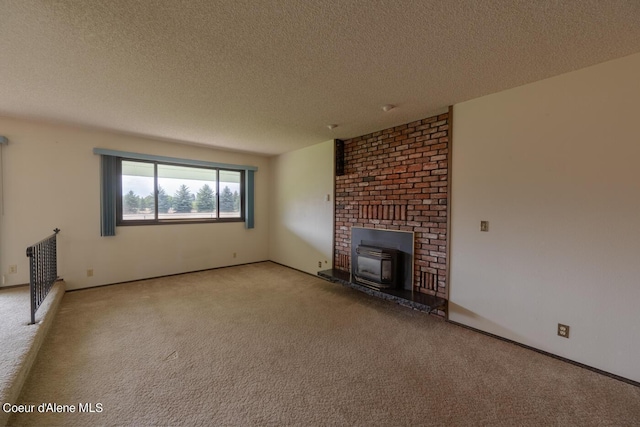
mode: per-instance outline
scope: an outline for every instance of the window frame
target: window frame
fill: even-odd
[[[121,157],[117,157],[116,166],[117,187],[116,192],[116,226],[159,225],[184,224],[222,223],[245,222],[245,199],[246,193],[245,184],[246,170],[220,167],[195,165],[158,160],[150,160],[135,158]],[[166,218],[160,219],[158,209],[158,165],[176,166],[197,169],[203,169],[215,171],[216,177],[215,199],[216,213],[216,218],[199,218],[187,219],[183,218],[175,219]],[[122,163],[124,161],[154,164],[154,219],[146,220],[124,220],[123,215]],[[240,188],[239,194],[240,198],[240,216],[220,218],[220,171],[234,172],[240,174],[239,182]]]

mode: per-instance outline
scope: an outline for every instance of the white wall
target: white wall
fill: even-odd
[[[522,343],[640,382],[640,53],[624,58],[459,104],[454,107],[453,149],[450,319]],[[556,331],[558,322],[571,326],[570,339],[558,337]],[[489,220],[489,232],[479,232],[480,220]]]
[[[113,133],[11,119],[0,118],[0,134],[9,137],[9,144],[3,147],[4,163],[4,215],[0,217],[0,266],[6,285],[28,283],[28,263],[25,254],[26,247],[50,234],[55,227],[59,227],[59,275],[65,279],[68,289],[72,289],[263,260],[268,260],[268,205],[269,159],[265,157],[165,142]],[[191,159],[199,159],[217,162],[257,166],[255,186],[255,229],[246,230],[243,223],[198,224],[117,227],[115,237],[100,237],[100,157],[91,153],[94,147]],[[8,274],[11,264],[18,264],[18,274]],[[94,277],[87,277],[86,269],[94,268]]]
[[[320,270],[328,269],[332,266],[333,237],[334,161],[333,140],[291,152],[272,158],[271,163],[272,174],[270,204],[271,209],[270,220],[270,260],[313,274]],[[317,267],[320,260],[322,267]],[[328,194],[330,201],[325,200]]]

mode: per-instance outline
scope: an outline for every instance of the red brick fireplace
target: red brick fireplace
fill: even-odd
[[[448,234],[449,148],[450,112],[343,141],[343,174],[337,173],[335,195],[335,234],[334,269],[351,271],[351,227],[357,227],[409,231],[415,234],[413,290],[447,299]]]

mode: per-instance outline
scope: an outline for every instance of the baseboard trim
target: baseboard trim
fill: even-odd
[[[202,269],[171,274],[163,275],[131,280],[111,283],[82,288],[68,290],[65,292],[74,292],[93,289],[130,283],[150,280],[169,277],[177,276],[194,273],[221,269],[261,263],[268,262],[272,262],[268,260],[261,260],[263,261],[258,261],[217,267]]]
[[[3,290],[12,289],[20,287],[28,287],[29,285],[29,283],[23,283],[21,284],[16,284],[12,285],[0,286],[0,291]]]
[[[640,388],[640,382],[635,381],[594,367],[560,356],[538,349],[534,347],[511,340],[485,331],[450,320],[446,320],[447,322],[460,327],[465,328],[502,341],[507,342],[549,357],[574,365],[608,377]]]
[[[316,277],[317,278],[318,276],[313,274],[294,267],[287,265],[271,260],[267,261],[270,262],[280,266],[294,270],[298,272],[303,273],[312,277]]]

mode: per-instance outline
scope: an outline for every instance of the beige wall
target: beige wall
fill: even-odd
[[[331,268],[332,256],[334,179],[333,139],[323,143],[291,152],[272,158],[271,163],[272,176],[270,202],[271,211],[270,218],[270,260],[313,274],[320,270]],[[322,262],[322,267],[318,267],[318,261]],[[330,201],[325,200],[328,194]]]
[[[640,261],[640,79],[640,53],[631,56],[459,104],[454,107],[450,319],[486,331],[640,382]],[[556,331],[558,322],[571,326],[570,339],[558,337]],[[479,232],[480,220],[489,220],[490,232]]]
[[[0,118],[0,134],[9,137],[9,144],[3,147],[4,165],[4,215],[0,217],[0,266],[6,285],[28,283],[28,266],[25,250],[27,246],[50,234],[55,227],[60,228],[59,243],[59,273],[67,283],[67,289],[72,289],[263,260],[268,259],[268,205],[269,159],[264,157],[170,143],[106,132],[3,118]],[[114,237],[100,237],[100,199],[99,195],[100,169],[99,156],[92,153],[94,147],[208,161],[257,166],[255,189],[255,228],[247,231],[242,223],[201,224],[118,227]],[[18,274],[8,274],[11,264],[18,264]],[[87,277],[86,269],[94,268],[94,277]]]

